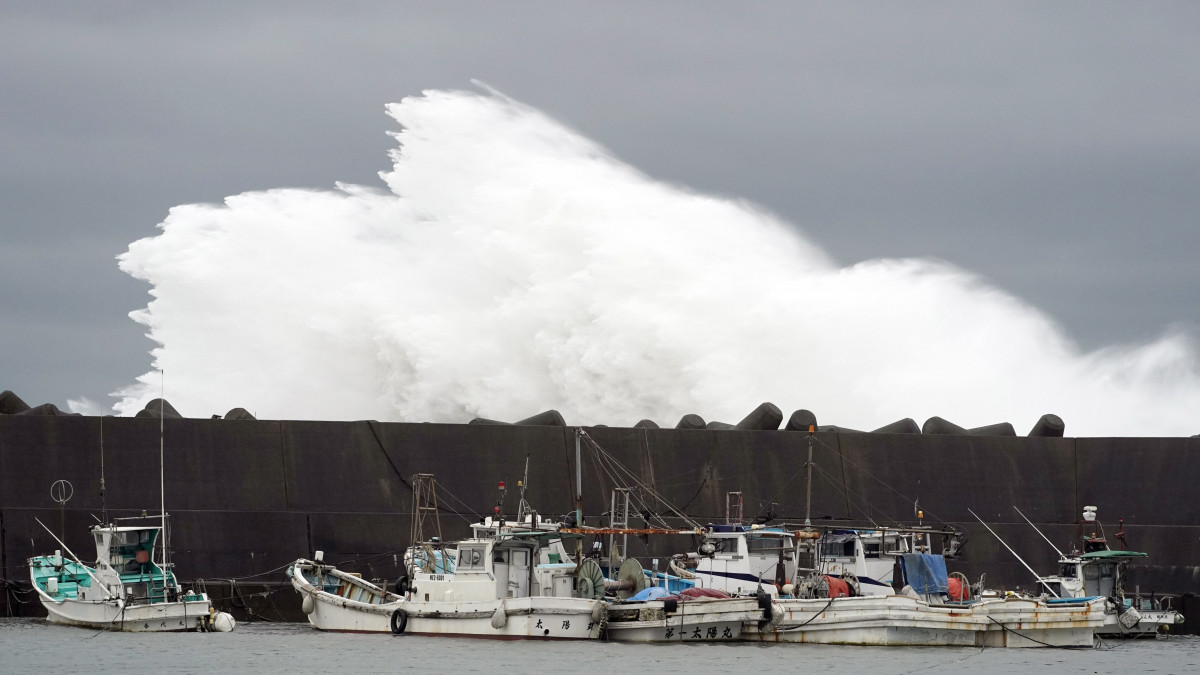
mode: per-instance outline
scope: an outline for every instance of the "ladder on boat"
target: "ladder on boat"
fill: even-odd
[[[443,541],[439,518],[434,474],[415,474],[412,479],[413,491],[413,509],[410,530],[413,544],[427,541],[425,535],[426,527],[430,526],[438,542]]]

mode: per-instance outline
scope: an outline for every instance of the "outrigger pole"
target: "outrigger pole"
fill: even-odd
[[[1014,505],[1013,507],[1026,521],[1050,545],[1061,558],[1065,555],[1041,532],[1041,530],[1035,525]]]
[[[98,579],[94,576],[90,570],[69,548],[64,542],[60,539],[39,519],[35,517],[35,521],[45,529],[63,548],[87,574],[106,595],[111,598],[118,598]]]
[[[972,510],[968,508],[968,512],[987,528],[1007,550],[1014,555],[1017,559],[1036,579],[1040,581],[1041,577],[1016,553],[1001,537],[976,514]],[[1061,597],[1054,590],[1047,585],[1043,585],[1048,591],[1057,598]]]

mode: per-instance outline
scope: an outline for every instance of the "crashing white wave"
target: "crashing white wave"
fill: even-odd
[[[152,285],[153,302],[131,315],[156,343],[153,366],[166,372],[167,397],[184,415],[201,417],[242,406],[262,418],[464,422],[476,416],[512,421],[554,407],[572,424],[630,425],[645,417],[671,427],[687,412],[734,423],[761,402],[813,410],[822,422],[867,430],[902,418],[940,416],[967,427],[1011,420],[1021,433],[1047,411],[1063,417],[1069,435],[1196,434],[1194,411],[1200,408],[1200,372],[1193,338],[1176,332],[1151,343],[1082,352],[1051,319],[1027,304],[948,264],[927,260],[873,260],[842,268],[792,226],[750,204],[699,194],[649,178],[546,115],[496,93],[430,91],[386,108],[402,128],[384,190],[341,184],[333,191],[282,189],[231,196],[222,205],[196,204],[172,208],[158,235],[135,242],[119,259],[120,269]],[[134,414],[161,391],[160,375],[151,371],[115,394],[119,414]]]

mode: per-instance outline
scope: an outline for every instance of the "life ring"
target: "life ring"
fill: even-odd
[[[408,618],[403,609],[397,609],[392,614],[390,620],[390,628],[392,633],[396,635],[402,634],[406,629]]]
[[[405,574],[400,576],[395,583],[396,593],[400,595],[404,595],[408,593],[410,589],[410,583],[408,575]]]

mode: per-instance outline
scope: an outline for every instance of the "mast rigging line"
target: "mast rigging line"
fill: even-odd
[[[475,522],[473,518],[468,518],[465,514],[470,513],[476,515],[480,515],[466,503],[448,490],[444,486],[440,481],[435,481],[435,490],[445,495],[462,507],[463,511],[449,508],[443,508],[439,502],[437,509],[438,512],[445,512],[459,517],[469,524],[473,524]]]
[[[617,485],[621,485],[622,481],[619,475],[624,468],[614,459],[610,457],[601,457],[600,453],[592,452],[588,454],[595,468],[601,489],[600,498],[602,503],[607,484],[604,478],[609,478]],[[634,511],[645,520],[649,530],[650,522],[652,518],[656,520],[665,528],[670,529],[668,524],[663,517],[650,507],[644,496],[634,489],[630,488],[626,490],[629,496],[630,504]],[[583,523],[579,523],[579,527],[584,527]]]
[[[870,503],[865,497],[861,497],[861,501],[866,505],[866,508],[859,504],[859,495],[849,490],[844,485],[840,485],[829,472],[814,463],[813,468],[817,471],[819,475],[827,480],[834,490],[839,492],[854,508],[861,512],[872,525],[877,528],[881,527],[877,521],[872,517],[871,512],[873,508]]]
[[[646,495],[653,497],[657,501],[665,505],[690,524],[696,525],[654,490],[643,482],[631,471],[605,450],[593,439],[581,430],[581,438],[587,441],[594,460],[615,483],[621,485],[630,485],[637,489],[630,489],[628,493],[632,502],[648,525],[652,518],[667,527],[665,519],[653,509],[650,508]]]
[[[685,514],[662,495],[639,479],[636,475],[605,450],[580,427],[579,432],[580,436],[592,452],[599,458],[613,480],[618,484],[623,482],[634,487],[651,496],[693,528],[701,528],[700,524]],[[661,522],[665,524],[665,520],[659,515],[646,507],[644,513],[650,513]],[[640,496],[632,494],[643,507],[647,506]]]
[[[837,453],[842,460],[860,471],[886,488],[910,503],[916,503],[916,500],[910,499],[904,494],[870,472],[865,468],[845,456],[840,447],[835,448],[824,442],[819,437],[815,437],[816,442],[828,449]],[[942,519],[927,509],[923,509],[927,518],[934,520],[945,525],[950,525],[952,524]]]

